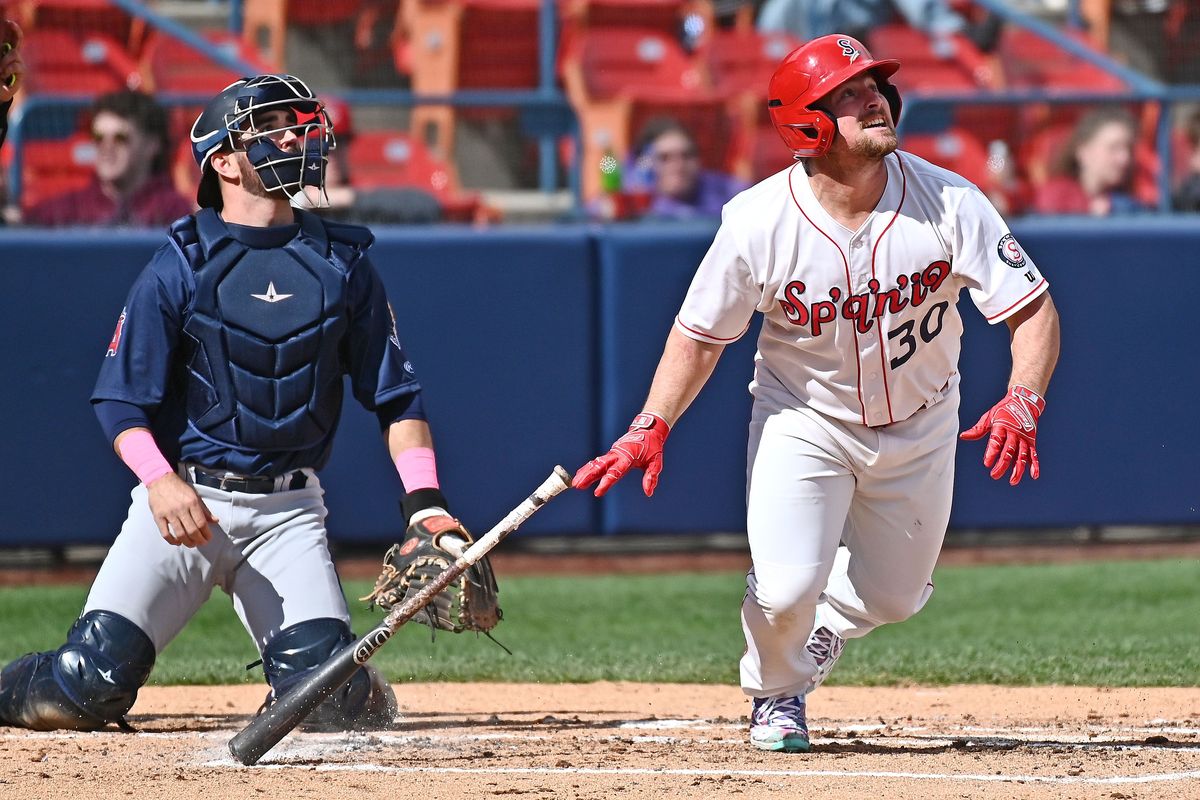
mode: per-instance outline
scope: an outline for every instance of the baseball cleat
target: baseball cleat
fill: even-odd
[[[788,695],[764,698],[753,698],[750,722],[750,741],[758,749],[789,752],[807,752],[810,748],[809,734],[806,721],[804,697]]]

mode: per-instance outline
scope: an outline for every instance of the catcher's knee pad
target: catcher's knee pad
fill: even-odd
[[[347,624],[337,619],[323,618],[298,623],[283,630],[268,642],[262,653],[264,670],[272,690],[267,699],[268,705],[295,687],[316,668],[356,639]],[[311,713],[301,727],[312,730],[358,730],[385,727],[393,721],[396,711],[396,701],[392,689],[374,667],[365,664],[341,687],[335,691]]]
[[[68,641],[56,651],[28,654],[6,666],[0,674],[0,721],[10,725],[38,730],[97,730],[113,722],[120,722],[135,702],[138,690],[148,678],[155,659],[154,645],[143,631],[124,617],[108,611],[94,610],[77,619],[68,633]]]

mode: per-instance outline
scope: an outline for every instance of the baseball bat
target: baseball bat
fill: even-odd
[[[378,626],[333,656],[301,683],[267,708],[229,741],[229,750],[235,759],[245,765],[253,765],[311,713],[324,699],[341,686],[387,642],[401,626],[427,605],[433,598],[510,534],[543,505],[570,485],[571,475],[562,466],[556,466],[550,476],[531,494],[441,573],[434,581],[405,602],[391,610]]]

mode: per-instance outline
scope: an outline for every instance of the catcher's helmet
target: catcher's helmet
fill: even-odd
[[[268,191],[281,192],[298,205],[308,205],[303,190],[305,186],[315,186],[323,193],[328,152],[335,147],[332,125],[321,102],[304,82],[290,75],[260,75],[240,79],[224,89],[210,101],[194,123],[190,137],[194,156],[203,173],[196,197],[199,206],[220,208],[222,204],[218,179],[210,164],[211,156],[220,151],[243,150]],[[287,113],[286,126],[273,125],[267,130],[258,129],[262,113],[277,110]],[[302,145],[295,151],[282,150],[276,140],[286,131],[292,131]]]
[[[894,125],[899,120],[901,101],[898,91],[887,79],[900,68],[897,60],[876,60],[858,40],[842,34],[831,34],[813,40],[791,52],[779,65],[770,80],[768,91],[768,108],[773,122],[785,144],[797,158],[819,157],[827,153],[837,131],[836,120],[825,111],[812,108],[813,104],[844,82],[864,72],[873,71],[880,93],[888,100]]]

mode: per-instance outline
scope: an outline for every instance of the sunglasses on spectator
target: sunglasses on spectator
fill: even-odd
[[[665,163],[677,160],[691,160],[697,158],[697,152],[694,148],[676,151],[658,151],[653,153],[654,160],[658,163]]]
[[[109,141],[119,145],[127,145],[130,140],[130,133],[125,131],[120,131],[112,133],[107,133],[99,131],[92,131],[92,140],[97,144]]]

